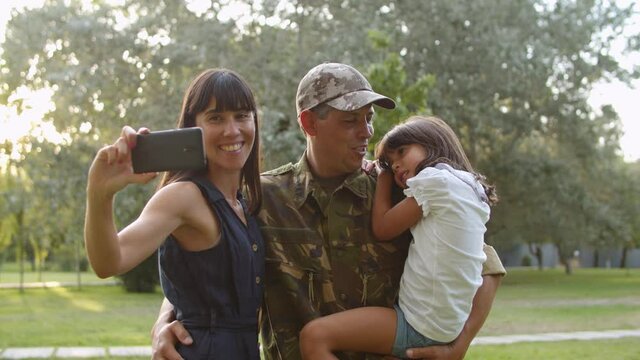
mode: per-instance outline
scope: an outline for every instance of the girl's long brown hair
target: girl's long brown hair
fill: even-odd
[[[262,201],[262,192],[260,178],[260,142],[258,113],[254,95],[246,81],[239,74],[227,69],[208,69],[201,73],[191,82],[184,95],[181,112],[177,121],[176,128],[187,128],[196,126],[196,115],[205,110],[213,97],[216,99],[216,111],[222,112],[227,111],[251,111],[254,116],[255,140],[250,154],[241,172],[240,186],[247,198],[250,213],[255,214],[259,211]],[[159,188],[176,181],[192,176],[205,175],[206,169],[198,171],[186,171],[166,172],[159,184]]]
[[[396,149],[404,145],[417,144],[426,148],[427,158],[420,163],[415,170],[415,175],[427,167],[434,166],[439,163],[445,163],[456,169],[472,173],[484,188],[490,205],[497,204],[498,197],[494,186],[487,184],[484,176],[474,171],[455,132],[442,119],[435,117],[413,116],[390,130],[377,145],[375,155],[378,161],[383,168],[391,171],[391,165],[387,156],[388,152]]]

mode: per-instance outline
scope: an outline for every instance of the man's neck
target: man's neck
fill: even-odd
[[[326,189],[335,189],[351,174],[347,173],[337,174],[333,174],[327,171],[323,171],[323,167],[319,163],[318,159],[308,152],[310,151],[307,149],[306,157],[307,165],[310,171],[313,175],[315,181],[321,186]]]

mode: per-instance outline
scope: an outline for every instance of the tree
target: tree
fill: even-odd
[[[0,168],[3,181],[0,194],[4,205],[0,214],[2,214],[2,227],[0,230],[0,237],[5,239],[5,244],[15,244],[16,253],[15,258],[19,265],[19,275],[20,292],[24,292],[24,262],[26,258],[26,251],[29,228],[25,222],[25,216],[31,209],[26,200],[31,188],[29,181],[24,172],[13,164],[9,163],[5,168]]]
[[[38,247],[70,246],[78,241],[65,235],[82,233],[76,212],[83,207],[84,176],[90,160],[101,144],[112,142],[124,124],[161,129],[172,127],[178,115],[182,94],[190,78],[209,67],[229,67],[241,73],[252,85],[259,101],[265,170],[298,159],[305,143],[297,123],[294,100],[297,83],[307,70],[323,61],[347,62],[366,73],[377,90],[396,99],[399,110],[378,112],[374,142],[390,127],[411,114],[431,113],[444,119],[457,131],[474,166],[496,184],[502,200],[494,212],[486,240],[498,246],[521,241],[534,245],[554,242],[565,258],[580,244],[627,244],[637,230],[620,226],[615,214],[633,213],[629,200],[601,190],[611,182],[603,174],[613,172],[622,176],[616,187],[629,193],[634,187],[624,175],[626,170],[613,170],[621,160],[618,151],[619,123],[611,108],[592,109],[586,99],[593,84],[606,78],[627,81],[640,77],[640,72],[624,71],[611,54],[612,40],[623,35],[633,9],[604,0],[539,2],[534,0],[494,1],[435,0],[430,2],[329,0],[321,2],[298,0],[237,1],[246,10],[235,18],[224,17],[229,1],[212,1],[198,10],[185,2],[162,0],[127,1],[120,3],[47,0],[42,8],[12,14],[3,45],[0,100],[19,109],[25,105],[16,96],[19,89],[53,89],[55,108],[46,117],[67,140],[62,144],[45,144],[25,138],[24,152],[17,164],[28,169],[36,190],[28,195],[44,209],[53,209],[65,217],[58,223],[50,220],[35,238],[48,240]],[[116,200],[128,204],[116,213],[118,224],[125,224],[135,217],[152,190],[148,187],[130,187]],[[640,50],[640,34],[628,37],[628,49]],[[45,219],[46,210],[31,212],[26,219]],[[70,178],[69,186],[58,179]]]

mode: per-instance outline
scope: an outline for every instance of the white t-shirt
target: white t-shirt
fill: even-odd
[[[410,246],[401,281],[399,293],[399,305],[410,325],[425,336],[436,341],[449,342],[455,339],[461,331],[471,310],[473,296],[482,283],[482,265],[486,259],[483,249],[485,225],[489,218],[490,210],[488,204],[481,200],[486,197],[482,186],[476,181],[473,174],[463,171],[456,170],[445,164],[439,164],[434,167],[428,167],[406,182],[408,187],[404,192],[406,196],[413,197],[422,208],[423,217],[411,230],[414,239]]]

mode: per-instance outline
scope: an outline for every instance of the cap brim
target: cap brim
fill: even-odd
[[[387,109],[394,109],[396,106],[395,102],[391,99],[387,97],[369,90],[359,90],[341,96],[325,103],[334,108],[343,111],[352,111],[357,110],[365,106],[373,103],[374,104]]]

